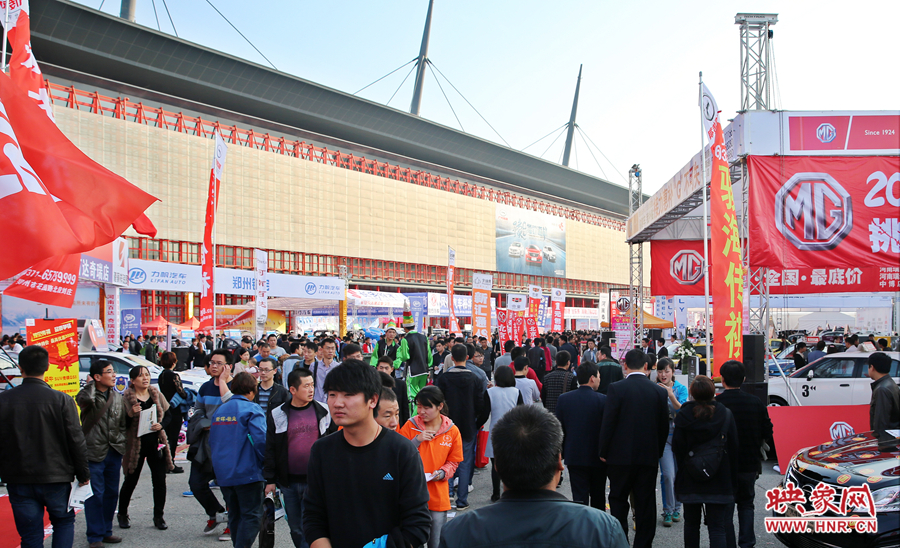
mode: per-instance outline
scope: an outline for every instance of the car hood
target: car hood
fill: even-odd
[[[846,474],[851,477],[837,483],[846,483],[848,479],[873,483],[891,482],[895,483],[900,482],[900,439],[882,432],[880,439],[873,432],[865,432],[801,451],[793,465],[808,476],[811,472],[826,477],[836,477]]]

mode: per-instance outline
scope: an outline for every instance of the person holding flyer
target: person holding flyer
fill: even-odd
[[[431,526],[428,542],[428,548],[437,548],[440,542],[441,533],[450,504],[448,479],[452,477],[463,458],[462,439],[459,430],[446,414],[446,404],[444,396],[440,389],[435,386],[425,386],[416,396],[417,415],[406,422],[400,430],[400,434],[409,439],[417,446],[425,472],[429,497],[428,508],[431,515]]]

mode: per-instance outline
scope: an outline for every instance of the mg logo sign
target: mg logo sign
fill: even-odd
[[[823,143],[829,143],[833,141],[837,136],[837,132],[835,128],[832,124],[828,123],[823,123],[818,126],[816,133],[817,138]]]
[[[629,297],[620,297],[616,302],[617,309],[623,313],[627,312],[631,307],[631,303]]]
[[[785,238],[800,250],[830,250],[835,248],[852,230],[852,206],[850,194],[832,177],[825,173],[798,173],[789,179],[775,195],[775,216],[776,226]]]
[[[832,440],[836,440],[854,435],[855,431],[852,426],[845,422],[841,421],[832,424],[830,428],[830,433]]]
[[[681,250],[670,260],[670,274],[679,284],[686,285],[695,285],[702,279],[704,262],[703,258],[697,251],[691,250]]]

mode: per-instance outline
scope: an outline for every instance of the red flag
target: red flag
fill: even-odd
[[[199,330],[203,332],[211,332],[215,323],[214,312],[215,308],[214,271],[215,265],[213,239],[215,232],[216,212],[222,174],[227,153],[227,148],[224,140],[217,131],[216,136],[216,146],[210,174],[209,190],[205,221],[204,237],[201,252],[201,286],[199,320]]]
[[[71,254],[48,258],[25,270],[17,280],[5,290],[3,294],[41,303],[68,308],[72,306],[77,288],[80,254]]]
[[[740,238],[729,171],[729,167],[721,123],[716,113],[712,126],[714,141],[712,145],[712,160],[710,194],[710,236],[709,261],[711,274],[710,283],[713,306],[713,353],[715,357],[711,374],[716,377],[719,366],[729,360],[742,361],[743,315],[744,288]],[[710,104],[716,104],[704,85],[704,94],[710,98]]]
[[[10,76],[14,83],[27,93],[28,97],[35,101],[50,119],[54,120],[51,100],[44,84],[42,73],[32,52],[30,36],[30,21],[27,1],[19,12],[15,23],[11,21],[8,37],[12,50],[9,66]]]
[[[17,253],[6,255],[0,265],[0,279],[8,278],[50,257],[87,251],[110,242],[123,233],[156,199],[90,159],[68,140],[37,104],[33,101],[5,75],[0,76],[0,203],[4,214],[0,220],[0,233],[10,241],[17,241]]]

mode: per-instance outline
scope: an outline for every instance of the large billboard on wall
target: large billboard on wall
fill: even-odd
[[[799,268],[815,268],[896,267],[900,262],[900,157],[760,157],[750,156],[748,160],[750,180],[749,240],[751,265],[782,269]]]
[[[553,277],[566,277],[566,223],[565,219],[533,211],[497,204],[496,209],[496,270],[502,272]]]

